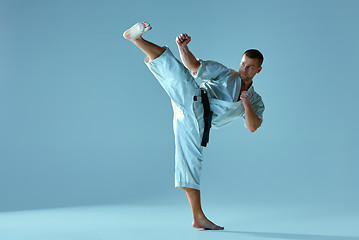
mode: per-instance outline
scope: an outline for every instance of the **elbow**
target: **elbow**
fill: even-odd
[[[259,120],[257,122],[253,123],[249,123],[247,124],[246,122],[246,125],[249,131],[253,133],[260,127],[262,123],[262,119],[258,118]]]
[[[256,128],[253,128],[249,129],[250,132],[253,133],[258,129]]]
[[[256,127],[252,127],[248,128],[250,132],[254,133],[261,125],[262,120],[261,122],[260,120],[260,122]]]
[[[247,126],[247,129],[252,133],[256,131],[258,127],[252,126]]]

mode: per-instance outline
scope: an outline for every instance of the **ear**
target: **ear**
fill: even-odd
[[[262,69],[262,67],[259,67],[257,73],[259,73]]]

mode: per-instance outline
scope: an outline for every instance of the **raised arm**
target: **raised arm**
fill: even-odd
[[[200,63],[189,50],[187,44],[191,41],[191,37],[186,34],[181,34],[176,37],[176,42],[178,46],[181,59],[186,68],[187,68],[195,74],[197,74],[198,69],[200,65]]]

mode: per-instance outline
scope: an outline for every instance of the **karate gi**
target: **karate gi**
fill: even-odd
[[[213,113],[212,120],[212,128],[218,128],[229,124],[234,120],[240,117],[245,117],[244,107],[241,101],[237,101],[239,98],[241,86],[241,80],[238,72],[227,68],[221,64],[213,61],[205,61],[198,59],[201,64],[196,75],[191,72],[178,60],[173,55],[169,48],[165,47],[166,49],[162,55],[146,64],[170,97],[174,114],[173,121],[173,127],[175,138],[175,187],[181,189],[184,187],[200,189],[200,180],[203,157],[203,148],[201,144],[204,126],[203,111],[203,106],[201,102],[201,89],[205,89],[209,97],[210,107]],[[263,119],[264,105],[260,96],[254,90],[253,85],[247,90],[251,93],[250,100],[253,109],[259,118]],[[204,81],[200,86],[195,82],[195,77],[199,78]]]

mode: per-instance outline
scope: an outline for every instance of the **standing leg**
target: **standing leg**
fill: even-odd
[[[195,228],[202,228],[208,230],[223,230],[224,228],[215,224],[207,219],[202,210],[201,205],[200,195],[200,191],[196,189],[190,188],[185,187],[186,194],[188,198],[190,205],[192,209],[193,217],[193,221],[192,226]]]
[[[142,34],[152,29],[152,28],[149,23],[145,22],[141,22],[143,23],[138,23],[123,33],[123,37],[129,40],[142,50],[146,55],[147,53],[146,61],[151,60],[153,60],[161,55],[165,50],[165,48],[163,48],[142,38]]]

